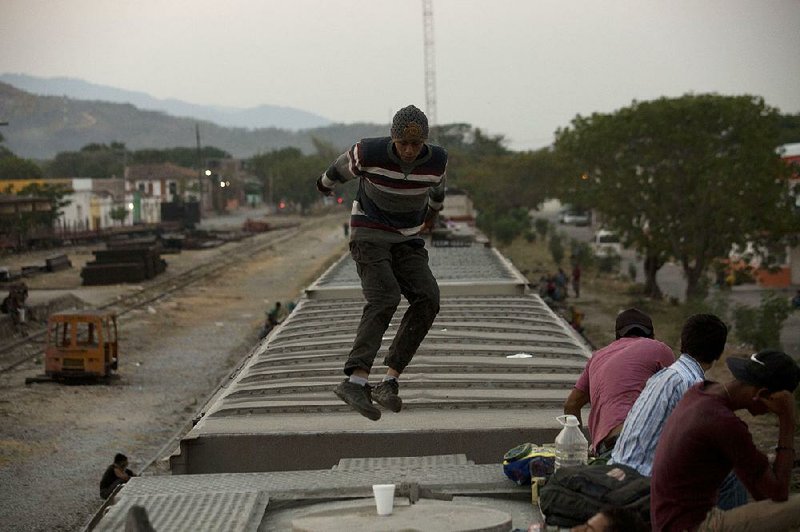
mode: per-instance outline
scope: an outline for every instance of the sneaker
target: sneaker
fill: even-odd
[[[374,421],[378,420],[381,416],[380,410],[373,405],[371,398],[369,385],[363,386],[353,383],[346,379],[334,388],[334,393],[342,400],[362,415]]]
[[[400,412],[402,408],[402,400],[399,396],[399,383],[395,379],[384,380],[372,390],[375,401],[384,407],[394,412]]]

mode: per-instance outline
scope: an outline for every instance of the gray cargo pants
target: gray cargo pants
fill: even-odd
[[[366,302],[353,346],[343,371],[349,376],[356,369],[370,371],[381,344],[382,338],[399,304],[401,294],[407,299],[409,306],[402,319],[384,362],[389,367],[401,373],[410,362],[420,344],[428,332],[439,310],[440,298],[439,287],[428,265],[428,255],[422,240],[395,244],[379,242],[354,241],[350,243],[350,253],[356,264]]]

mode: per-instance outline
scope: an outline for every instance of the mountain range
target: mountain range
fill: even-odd
[[[388,125],[358,123],[354,124],[335,124],[323,117],[302,110],[284,107],[264,105],[249,109],[198,105],[176,100],[160,100],[143,93],[93,84],[70,78],[39,78],[18,74],[0,74],[0,122],[8,122],[1,130],[6,147],[19,156],[34,159],[48,159],[63,151],[76,151],[88,144],[122,142],[130,149],[196,147],[198,130],[202,145],[218,147],[240,158],[287,147],[296,147],[307,153],[314,151],[313,137],[343,150],[361,137],[383,135],[388,132]]]
[[[62,77],[45,78],[19,74],[5,73],[0,75],[0,81],[30,93],[48,96],[63,96],[74,99],[102,101],[116,103],[127,103],[143,110],[160,111],[175,117],[190,117],[215,123],[224,127],[260,128],[273,127],[283,129],[296,130],[322,127],[332,124],[331,120],[315,114],[294,108],[266,105],[249,108],[239,108],[219,106],[208,106],[189,103],[174,99],[157,99],[146,93],[126,90],[87,82],[79,79]]]

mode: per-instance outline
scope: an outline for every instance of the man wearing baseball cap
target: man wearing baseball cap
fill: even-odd
[[[654,339],[654,328],[651,318],[639,309],[630,308],[618,314],[615,327],[616,340],[607,346],[595,352],[587,362],[584,370],[564,404],[564,413],[574,415],[581,421],[581,408],[588,403],[592,404],[588,424],[593,450],[596,455],[606,458],[610,456],[627,415],[649,378],[659,370],[672,364],[676,360],[672,351],[666,344]]]
[[[800,495],[789,496],[789,483],[795,456],[794,434],[795,428],[795,400],[793,393],[800,381],[800,368],[792,358],[780,351],[767,349],[743,358],[729,358],[726,363],[734,378],[726,382],[704,381],[689,389],[668,418],[656,449],[651,484],[651,519],[654,530],[750,530],[756,527],[761,530],[778,531],[800,527]],[[738,410],[745,410],[756,416],[771,413],[777,416],[779,429],[774,462],[770,465],[768,457],[756,447],[746,424],[734,412]],[[756,501],[727,511],[715,508],[719,486],[732,469]]]
[[[331,195],[335,186],[355,179],[359,180],[357,195],[352,207],[350,222],[350,253],[356,264],[366,302],[353,346],[344,367],[347,378],[333,390],[337,396],[365,417],[377,421],[382,412],[372,403],[372,399],[388,410],[399,412],[403,406],[399,391],[399,378],[429,330],[439,310],[439,287],[428,266],[428,255],[419,231],[431,223],[443,206],[447,158],[445,149],[428,143],[429,126],[426,115],[415,106],[409,105],[399,110],[394,116],[389,137],[363,139],[338,158],[316,182],[317,190],[326,195]],[[374,389],[368,385],[368,378],[384,335],[403,295],[409,304],[383,362],[388,368],[386,376]]]

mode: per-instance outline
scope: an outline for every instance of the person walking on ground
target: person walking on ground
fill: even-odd
[[[654,531],[690,530],[695,531],[792,530],[800,526],[800,494],[789,495],[789,486],[795,455],[794,439],[796,406],[793,393],[800,381],[800,368],[794,360],[783,352],[769,349],[760,351],[747,358],[728,358],[726,362],[734,380],[722,382],[703,381],[687,391],[667,420],[657,446],[653,466],[651,485],[651,521]],[[774,462],[770,465],[768,457],[756,447],[747,424],[734,413],[744,409],[754,416],[775,413],[778,423],[778,436]],[[715,508],[720,485],[732,469],[756,501],[725,511]]]
[[[557,300],[561,301],[565,300],[568,296],[568,281],[567,276],[563,269],[559,267],[557,272],[555,276],[556,290],[557,294]]]
[[[715,314],[696,314],[686,319],[681,332],[681,354],[677,361],[670,366],[661,370],[650,378],[628,414],[612,453],[610,463],[623,464],[632,467],[645,476],[651,476],[655,450],[667,419],[686,391],[692,386],[703,381],[705,373],[722,354],[726,343],[728,328]],[[723,483],[720,491],[719,508],[728,509],[744,504],[747,500],[747,492],[734,474]]]
[[[419,233],[426,226],[430,227],[444,204],[447,158],[445,149],[428,143],[428,119],[420,109],[410,105],[399,110],[393,117],[390,137],[363,139],[337,158],[316,183],[318,191],[331,196],[335,185],[358,178],[359,184],[351,212],[350,252],[356,266],[366,301],[353,345],[344,367],[347,378],[334,389],[335,394],[359,413],[372,420],[379,420],[381,412],[371,400],[394,412],[401,411],[402,401],[399,395],[399,378],[428,332],[439,310],[440,302],[439,288],[428,264],[428,255]],[[388,369],[383,381],[373,388],[367,382],[383,337],[403,295],[408,300],[409,306],[401,321],[384,362]]]
[[[100,497],[105,501],[118,485],[126,483],[130,478],[136,476],[128,467],[128,459],[123,453],[117,453],[114,458],[114,463],[108,466],[103,475],[100,482]]]
[[[638,309],[630,308],[617,315],[615,330],[617,339],[607,346],[596,351],[588,361],[582,373],[564,404],[563,413],[575,415],[581,423],[581,408],[591,402],[591,408],[588,425],[592,443],[592,450],[599,457],[608,458],[621,431],[625,419],[648,379],[659,370],[672,364],[675,359],[671,349],[665,344],[654,339],[654,330],[651,318]]]
[[[580,294],[581,269],[579,264],[575,263],[571,273],[572,285],[576,298],[579,298]]]

